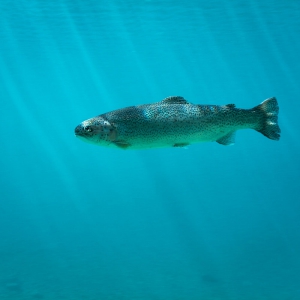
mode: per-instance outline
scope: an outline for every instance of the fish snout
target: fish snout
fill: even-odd
[[[78,136],[82,136],[84,132],[84,128],[81,124],[77,126],[76,125],[75,131],[75,135]]]
[[[81,123],[75,128],[75,134],[77,137],[90,138],[96,135],[97,133],[97,127],[93,126],[94,125],[85,121]]]

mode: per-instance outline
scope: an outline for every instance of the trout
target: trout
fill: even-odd
[[[102,114],[84,121],[75,128],[75,135],[82,140],[97,145],[125,149],[139,149],[169,147],[183,147],[200,142],[210,142],[215,141],[223,145],[232,145],[235,141],[235,131],[242,129],[253,129],[261,133],[271,140],[280,140],[280,129],[278,123],[278,115],[279,109],[277,101],[275,97],[267,99],[260,104],[251,109],[239,109],[233,104],[229,104],[221,106],[217,105],[203,105],[193,104],[187,101],[183,97],[177,96],[170,96],[159,102],[154,103],[128,107]]]

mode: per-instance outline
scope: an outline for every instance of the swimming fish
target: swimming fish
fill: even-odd
[[[279,140],[280,136],[280,129],[278,123],[278,115],[279,109],[277,101],[275,97],[267,99],[260,104],[251,109],[242,109],[236,108],[234,104],[229,104],[221,106],[215,105],[203,105],[193,104],[187,101],[183,97],[177,96],[170,96],[159,102],[154,103],[128,107],[109,112],[84,121],[75,128],[75,135],[84,141],[97,145],[125,149],[140,149],[166,147],[184,147],[188,145],[200,142],[208,142],[215,141],[223,145],[232,145],[235,141],[235,131],[242,129],[253,129],[261,133],[270,139],[275,140]]]

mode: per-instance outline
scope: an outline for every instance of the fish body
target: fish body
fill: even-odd
[[[75,135],[83,140],[98,145],[126,149],[139,149],[169,147],[181,147],[200,142],[210,142],[215,141],[224,145],[229,145],[234,144],[235,132],[241,129],[253,129],[259,131],[267,137],[274,140],[279,140],[280,136],[280,129],[277,122],[279,109],[276,98],[270,98],[251,109],[242,109],[236,108],[234,104],[230,104],[221,106],[215,105],[200,105],[190,103],[180,96],[173,96],[156,103],[128,107],[106,113],[84,121],[75,128]]]

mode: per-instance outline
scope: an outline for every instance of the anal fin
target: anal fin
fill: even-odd
[[[229,145],[233,145],[235,142],[235,131],[231,132],[230,132],[217,140],[216,141],[217,143],[228,146]]]

